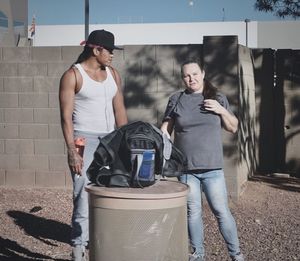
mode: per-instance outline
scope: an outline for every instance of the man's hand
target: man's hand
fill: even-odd
[[[83,165],[83,159],[78,153],[76,149],[75,145],[71,145],[68,149],[68,163],[70,168],[72,172],[79,174],[77,175],[82,175],[81,172]]]

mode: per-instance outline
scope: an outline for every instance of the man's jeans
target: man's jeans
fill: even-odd
[[[88,222],[89,224],[88,215],[89,211],[88,204],[88,194],[85,190],[85,186],[89,183],[89,181],[86,175],[86,171],[89,166],[92,162],[94,153],[99,143],[100,136],[102,137],[105,135],[98,135],[84,132],[74,131],[74,138],[79,137],[85,137],[86,141],[83,157],[84,163],[81,176],[75,173],[71,173],[73,182],[73,208],[72,223],[71,242],[73,246],[79,245],[83,246],[87,246],[89,239],[89,229]]]
[[[203,228],[201,198],[201,191],[203,190],[210,207],[218,222],[219,229],[227,245],[230,256],[235,256],[240,252],[236,224],[234,219],[228,207],[227,193],[223,170],[218,168],[218,170],[202,171],[181,176],[180,181],[189,185],[190,189],[188,197],[188,225],[191,244],[197,255],[204,257],[204,251],[203,240],[204,242]]]

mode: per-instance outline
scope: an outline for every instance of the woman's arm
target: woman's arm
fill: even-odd
[[[224,129],[230,132],[234,133],[237,131],[238,125],[238,119],[232,114],[216,100],[211,99],[208,99],[204,100],[204,106],[206,110],[211,111],[219,115],[220,115]]]
[[[174,120],[173,119],[169,119],[165,121],[162,124],[160,130],[161,128],[161,131],[167,135],[170,140],[171,135],[173,131],[174,124]]]

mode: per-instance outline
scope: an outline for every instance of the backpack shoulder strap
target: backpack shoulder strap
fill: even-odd
[[[102,145],[103,149],[104,147],[105,152],[110,159],[109,162],[110,162],[114,161],[115,157],[115,155],[114,151],[113,151],[105,140],[104,138],[102,141],[101,139],[99,146]],[[103,155],[102,156],[104,156],[102,151],[102,153],[97,149],[96,152],[100,152],[99,153],[101,157],[101,154]]]
[[[173,112],[177,106],[184,92],[185,91],[181,91],[179,95],[173,108],[171,112]]]

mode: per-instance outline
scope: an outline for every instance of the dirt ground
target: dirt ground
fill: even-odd
[[[70,249],[69,240],[72,205],[72,191],[68,189],[21,189],[0,187],[0,261],[37,260],[46,260],[63,261],[70,260]],[[238,202],[229,204],[237,223],[242,251],[247,261],[259,261],[263,260],[278,261],[285,261],[300,260],[300,180],[295,178],[271,177],[257,177],[248,181],[245,191]],[[207,261],[215,260],[222,261],[230,260],[218,230],[216,222],[208,207],[206,202],[204,203],[205,244]]]

